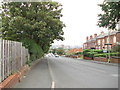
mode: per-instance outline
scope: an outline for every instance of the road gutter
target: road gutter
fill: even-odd
[[[55,83],[52,70],[50,66],[49,59],[47,58],[48,67],[50,74],[52,82],[51,85],[51,90],[54,90],[55,86]]]

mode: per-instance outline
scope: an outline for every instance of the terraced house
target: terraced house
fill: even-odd
[[[86,40],[86,41],[83,45],[83,49],[108,49],[108,44],[110,48],[111,49],[114,45],[119,44],[120,44],[120,31],[110,31],[110,33],[108,34],[109,33],[105,33],[102,31],[98,36],[97,34],[91,35],[89,38],[87,35]],[[109,43],[109,38],[110,36],[110,41]],[[109,37],[107,36],[109,35]]]

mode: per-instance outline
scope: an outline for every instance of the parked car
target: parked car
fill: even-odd
[[[59,55],[55,55],[55,57],[59,57]]]

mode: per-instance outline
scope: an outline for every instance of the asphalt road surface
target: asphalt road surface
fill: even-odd
[[[17,85],[13,88],[118,88],[118,76],[119,78],[118,72],[118,68],[117,66],[113,66],[109,65],[99,64],[91,62],[84,60],[76,59],[61,57],[48,57],[38,63],[27,75],[20,83],[16,84]]]

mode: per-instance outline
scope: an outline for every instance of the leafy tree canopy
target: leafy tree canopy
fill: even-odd
[[[101,8],[103,12],[97,16],[99,17],[98,24],[99,27],[104,27],[110,29],[116,29],[116,26],[120,20],[120,1],[118,2],[107,2],[105,1],[104,3],[99,5]]]
[[[62,48],[57,48],[56,53],[59,55],[64,55],[65,54],[65,50]]]
[[[40,46],[45,53],[48,51],[50,46],[53,42],[53,40],[63,40],[65,39],[61,36],[64,34],[63,30],[62,30],[65,26],[61,20],[60,19],[62,16],[61,12],[62,10],[62,6],[60,3],[56,2],[6,2],[8,3],[3,2],[2,5],[2,15],[1,13],[2,21],[2,26],[0,29],[2,32],[2,38],[4,39],[17,41],[21,42],[25,40],[33,40],[37,45],[41,45]]]

